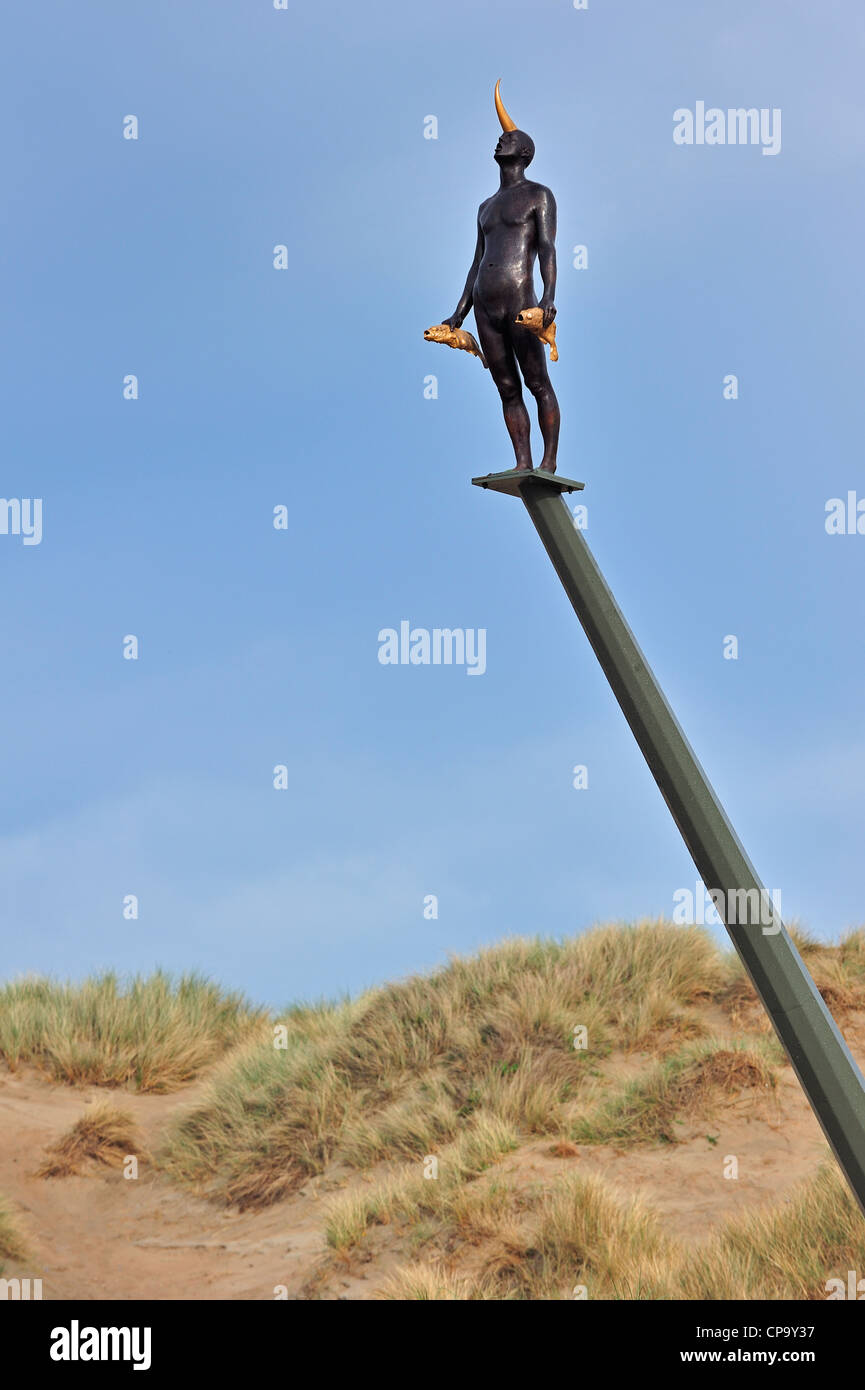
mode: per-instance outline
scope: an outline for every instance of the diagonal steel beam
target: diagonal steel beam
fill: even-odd
[[[583,488],[582,484],[538,471],[520,474],[512,471],[471,480],[477,485],[521,497],[708,891],[772,1023],[855,1196],[865,1216],[865,1082],[835,1022],[756,873],[632,633],[561,494]]]

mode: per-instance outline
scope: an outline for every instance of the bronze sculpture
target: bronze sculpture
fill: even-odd
[[[500,170],[500,189],[480,205],[477,221],[476,252],[456,312],[442,322],[444,327],[458,331],[469,310],[473,308],[482,352],[501,397],[505,421],[514,448],[517,471],[531,471],[530,423],[522,393],[520,377],[536,400],[544,449],[540,470],[555,473],[561,412],[548,375],[543,340],[551,343],[553,361],[558,357],[553,338],[547,336],[555,318],[556,256],[555,252],[556,204],[550,189],[526,179],[525,172],[535,153],[533,139],[517,128],[503,105],[498,81],[495,90],[495,104],[503,132],[493,153]],[[537,305],[533,274],[536,259],[540,266],[544,292]],[[525,313],[534,306],[539,313],[526,320]]]

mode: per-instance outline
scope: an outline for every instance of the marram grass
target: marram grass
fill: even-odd
[[[249,1006],[239,995],[231,994],[197,975],[185,975],[176,981],[160,971],[146,978],[135,977],[125,982],[110,972],[75,985],[44,978],[28,978],[0,987],[0,1057],[12,1072],[23,1063],[32,1063],[55,1079],[73,1084],[128,1086],[143,1091],[169,1091],[192,1080],[205,1067],[261,1028],[264,1013]]]

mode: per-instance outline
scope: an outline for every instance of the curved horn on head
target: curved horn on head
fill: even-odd
[[[496,82],[495,93],[495,103],[496,109],[503,131],[508,132],[517,129],[516,125],[508,113],[505,107],[500,94],[500,79]]]

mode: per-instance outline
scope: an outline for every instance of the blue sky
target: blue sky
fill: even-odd
[[[538,149],[532,171],[558,198],[560,472],[586,480],[587,539],[765,884],[781,891],[785,916],[830,937],[865,919],[859,876],[865,806],[865,535],[827,536],[826,500],[864,489],[863,442],[864,13],[854,2],[593,0],[580,12],[567,0],[300,5],[274,11],[272,0],[164,0],[144,6],[46,1],[8,20],[0,87],[4,143],[2,496],[43,499],[42,543],[0,534],[4,635],[0,974],[197,968],[268,1003],[353,991],[516,933],[572,934],[595,922],[667,914],[696,873],[521,506],[470,487],[470,476],[512,464],[495,388],[474,359],[423,342],[422,330],[454,310],[473,251],[476,205],[496,188],[494,82]],[[406,619],[415,626],[486,629],[487,670],[380,665],[377,633]],[[782,150],[675,145],[673,112],[696,105],[781,109]],[[139,637],[139,660],[123,660],[124,635]],[[123,920],[124,895],[139,896],[139,919]],[[290,269],[273,269],[274,245],[288,246]],[[126,374],[139,377],[139,400],[122,399]],[[739,660],[723,660],[725,635],[739,637]],[[140,120],[138,141],[121,138],[127,114]],[[571,787],[576,763],[588,766],[588,790]],[[572,268],[573,246],[588,246],[588,269]],[[722,397],[728,373],[739,377],[739,399]],[[288,789],[273,789],[275,765],[288,767]],[[438,399],[423,398],[426,374],[438,376]],[[438,117],[438,140],[422,138],[427,115]]]

